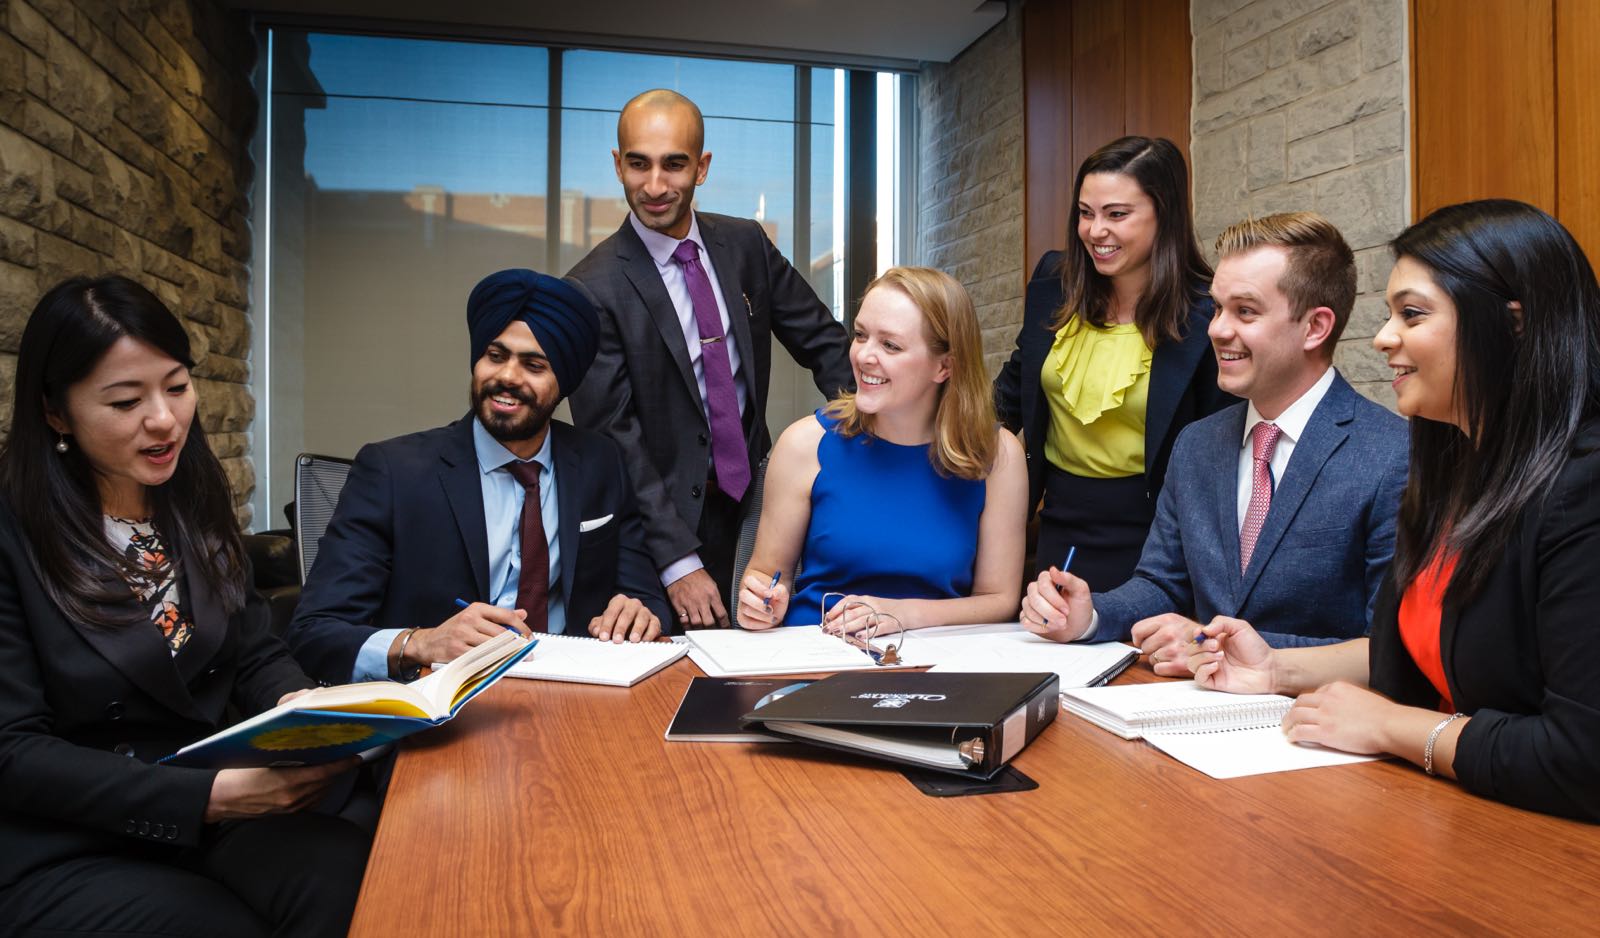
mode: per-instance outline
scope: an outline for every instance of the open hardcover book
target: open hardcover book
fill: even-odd
[[[1201,688],[1194,681],[1166,682],[1062,690],[1062,708],[1126,739],[1140,738],[1193,768],[1220,779],[1314,767],[1371,761],[1377,757],[1346,753],[1314,745],[1289,742],[1279,726],[1294,702],[1292,698],[1274,694],[1232,694]]]
[[[354,755],[450,720],[466,702],[491,685],[538,644],[507,630],[409,685],[387,680],[318,688],[184,748],[160,761],[165,765],[222,768],[324,764]]]

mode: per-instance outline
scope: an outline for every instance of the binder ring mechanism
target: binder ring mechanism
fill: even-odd
[[[904,664],[904,647],[907,635],[898,619],[891,614],[879,612],[867,603],[856,600],[845,604],[843,617],[848,620],[856,611],[866,612],[866,625],[853,631],[846,631],[842,625],[837,627],[823,626],[823,631],[833,635],[864,652],[879,666],[898,666]],[[845,599],[845,594],[830,592],[824,594],[821,601],[822,620],[825,624],[831,604],[837,610],[837,605]],[[879,634],[896,637],[896,641],[885,640],[881,643],[876,641]]]

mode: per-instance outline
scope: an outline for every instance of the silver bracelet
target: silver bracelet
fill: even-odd
[[[416,629],[406,629],[405,634],[400,635],[400,648],[395,655],[395,674],[402,680],[416,680],[416,675],[422,671],[421,667],[405,667],[405,647],[411,643],[411,635],[416,634]]]
[[[1433,758],[1435,746],[1438,738],[1444,729],[1455,720],[1464,717],[1463,713],[1457,712],[1439,722],[1428,735],[1424,753],[1423,766],[1425,773],[1431,776],[1435,774],[1433,766]]]

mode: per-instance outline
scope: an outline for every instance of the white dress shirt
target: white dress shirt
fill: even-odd
[[[1269,463],[1269,470],[1275,487],[1285,471],[1298,440],[1304,435],[1305,429],[1314,411],[1333,383],[1335,369],[1330,365],[1321,377],[1299,398],[1272,421],[1281,431]],[[1252,402],[1248,404],[1237,468],[1237,523],[1241,531],[1248,510],[1253,484],[1253,449],[1251,435],[1255,426],[1265,420]]]

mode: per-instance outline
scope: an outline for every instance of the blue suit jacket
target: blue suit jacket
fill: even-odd
[[[455,599],[490,601],[488,548],[480,477],[470,415],[447,426],[364,446],[358,454],[318,553],[287,636],[292,651],[309,674],[328,683],[349,682],[359,649],[377,628],[432,627],[456,614]],[[672,624],[655,569],[644,549],[644,537],[633,493],[616,444],[606,437],[552,420],[554,470],[558,481],[561,583],[565,584],[568,630],[578,635],[618,592],[641,599],[667,628]],[[612,520],[580,534],[579,523],[608,517]]]
[[[1409,437],[1405,420],[1362,397],[1338,374],[1311,417],[1274,492],[1249,568],[1241,573],[1236,473],[1248,405],[1241,403],[1188,426],[1176,441],[1154,521],[1133,578],[1118,588],[1093,596],[1100,623],[1093,640],[1125,640],[1136,621],[1172,611],[1206,623],[1217,614],[1246,619],[1275,647],[1322,644],[1367,634],[1380,584],[1392,558],[1399,499],[1408,471]]]

